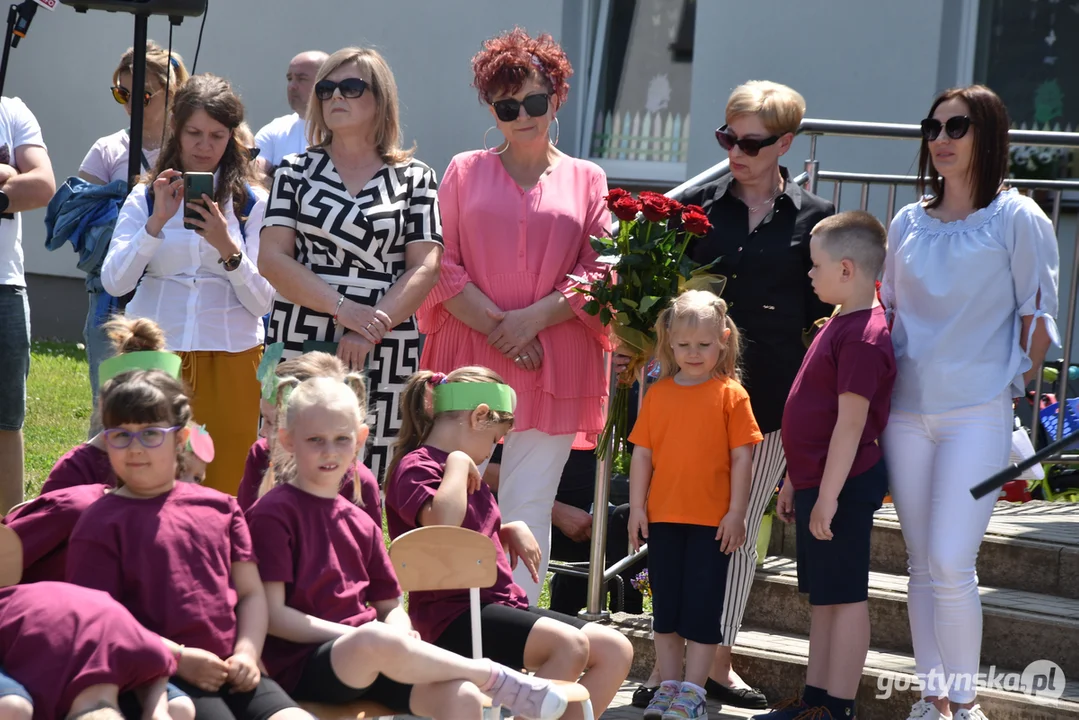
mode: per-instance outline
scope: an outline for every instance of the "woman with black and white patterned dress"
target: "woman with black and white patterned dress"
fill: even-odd
[[[287,157],[275,177],[261,236],[260,271],[277,291],[270,319],[268,342],[283,342],[285,358],[320,348],[316,343],[337,342],[337,354],[351,369],[368,369],[372,441],[368,464],[377,476],[385,466],[388,453],[400,427],[399,396],[408,377],[418,370],[420,341],[413,314],[437,282],[443,250],[435,173],[401,147],[397,89],[391,70],[383,58],[373,50],[348,47],[329,56],[317,75],[307,115],[308,151]]]

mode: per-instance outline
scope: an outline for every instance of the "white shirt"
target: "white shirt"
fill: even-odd
[[[260,157],[265,159],[275,168],[280,166],[285,156],[305,152],[307,148],[307,142],[305,136],[305,121],[295,113],[275,119],[259,130],[255,137],[256,146],[260,149]]]
[[[119,180],[127,180],[127,173],[130,141],[128,131],[125,129],[99,139],[93,145],[82,162],[79,170],[102,180],[107,184]],[[157,160],[161,148],[151,149],[143,148],[142,153],[146,162],[139,161],[144,172],[149,170]]]
[[[918,414],[935,414],[988,402],[1010,387],[1013,398],[1024,395],[1023,375],[1033,364],[1020,345],[1021,317],[1032,316],[1031,335],[1038,317],[1043,317],[1053,343],[1059,345],[1057,325],[1059,252],[1052,224],[1035,201],[1012,190],[1000,193],[990,205],[960,221],[945,223],[928,215],[920,202],[905,206],[891,222],[881,296],[894,321],[891,333],[898,370],[891,407]]]
[[[120,212],[101,272],[102,285],[109,294],[122,296],[138,287],[126,310],[127,316],[151,318],[163,329],[169,351],[212,351],[241,352],[261,344],[264,339],[263,315],[270,310],[274,291],[269,282],[258,273],[259,232],[265,212],[267,194],[260,188],[254,188],[259,199],[246,222],[246,241],[242,238],[238,221],[229,202],[224,209],[230,235],[243,247],[243,258],[237,270],[228,273],[219,261],[221,254],[194,231],[183,228],[183,205],[164,226],[159,237],[148,234],[145,228],[148,217],[146,197],[147,187],[140,184],[131,192]]]
[[[40,127],[35,117],[21,99],[4,97],[0,101],[0,163],[16,166],[16,149],[25,146],[38,146],[45,148]],[[25,286],[24,265],[24,257],[21,245],[21,213],[15,213],[14,219],[5,218],[0,220],[0,285]]]

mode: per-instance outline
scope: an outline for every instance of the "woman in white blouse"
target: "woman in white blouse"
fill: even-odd
[[[959,720],[985,720],[976,702],[975,674],[979,672],[982,620],[975,567],[978,549],[994,508],[994,495],[975,501],[968,489],[1005,466],[1009,458],[1014,398],[1022,395],[1051,343],[1059,343],[1054,317],[1057,311],[1058,248],[1051,222],[1033,200],[1003,188],[1009,157],[1007,110],[997,95],[981,85],[949,90],[938,96],[923,124],[919,175],[926,198],[903,208],[891,223],[887,261],[881,291],[884,304],[892,317],[897,376],[890,419],[883,438],[893,497],[908,552],[909,572],[908,606],[917,672],[926,685],[909,718],[928,720],[952,716]]]
[[[119,296],[136,290],[125,313],[154,320],[166,333],[167,349],[183,356],[183,378],[191,390],[194,415],[215,439],[216,457],[207,470],[204,484],[235,495],[249,448],[257,438],[260,389],[256,378],[264,337],[262,316],[270,310],[273,288],[258,272],[259,231],[265,211],[266,194],[257,184],[257,176],[247,148],[236,137],[245,116],[243,105],[226,80],[205,73],[192,77],[176,97],[168,137],[155,168],[131,193],[121,211],[101,275],[106,292]],[[184,229],[183,172],[214,172],[214,197],[204,196],[204,205],[191,204],[202,218],[189,220],[199,230]]]

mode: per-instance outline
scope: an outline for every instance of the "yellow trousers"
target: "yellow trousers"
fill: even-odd
[[[216,457],[207,467],[204,485],[235,496],[243,474],[247,454],[258,435],[260,388],[256,374],[263,352],[262,345],[243,352],[203,351],[181,352],[183,379],[191,393],[191,402],[195,422],[205,426],[214,443]]]

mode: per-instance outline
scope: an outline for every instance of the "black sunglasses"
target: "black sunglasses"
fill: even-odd
[[[324,101],[331,99],[336,91],[339,90],[343,98],[357,98],[361,97],[369,86],[365,80],[358,78],[346,78],[338,82],[324,79],[316,83],[314,87],[314,94],[319,100]]]
[[[921,121],[921,132],[925,140],[934,141],[938,139],[942,130],[952,139],[959,139],[966,135],[972,123],[971,119],[967,116],[953,116],[943,123],[939,120],[934,118],[926,118]]]
[[[756,157],[761,149],[772,145],[779,141],[781,136],[774,135],[764,139],[760,139],[746,138],[740,139],[733,135],[728,126],[724,125],[715,131],[715,135],[718,142],[724,150],[729,151],[738,146],[747,156]]]
[[[545,115],[549,108],[549,93],[537,93],[526,96],[522,102],[512,98],[496,101],[491,103],[499,120],[506,122],[512,122],[518,119],[521,106],[524,108],[529,117],[539,117]]]

